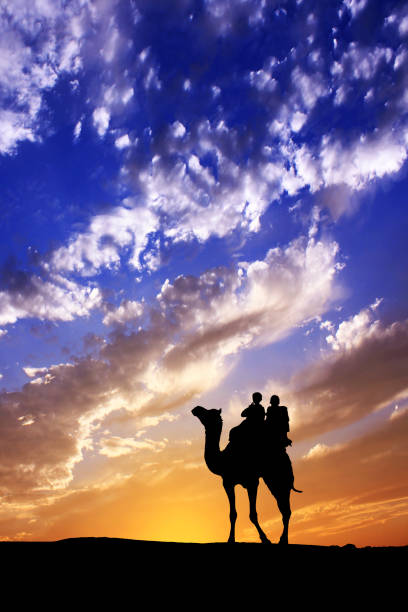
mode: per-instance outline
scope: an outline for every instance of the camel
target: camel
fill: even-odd
[[[276,500],[279,509],[282,515],[283,529],[279,542],[282,546],[288,544],[288,530],[291,513],[290,502],[290,494],[291,490],[302,492],[294,488],[294,481],[289,459],[285,451],[277,452],[267,465],[261,468],[249,467],[238,461],[232,452],[229,443],[224,450],[220,451],[220,440],[223,423],[221,415],[221,409],[206,409],[200,406],[196,406],[191,413],[198,418],[205,428],[205,444],[204,459],[209,470],[213,473],[222,477],[224,487],[230,504],[230,531],[227,543],[235,543],[235,526],[237,515],[235,499],[235,486],[240,483],[248,492],[250,511],[249,518],[257,529],[261,542],[266,544],[270,541],[259,524],[257,516],[256,502],[260,476]]]

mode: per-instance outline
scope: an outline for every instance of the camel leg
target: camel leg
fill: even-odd
[[[250,513],[249,517],[251,521],[255,526],[257,530],[262,543],[270,543],[268,538],[260,526],[258,520],[256,507],[257,493],[259,482],[257,482],[252,485],[249,485],[247,488],[249,500],[250,509]]]
[[[235,488],[233,484],[223,481],[223,485],[227,494],[230,506],[230,515],[229,513],[230,521],[230,532],[228,540],[228,543],[235,543],[235,525],[237,517],[235,498]]]
[[[286,487],[282,488],[277,488],[276,483],[275,484],[267,478],[263,477],[265,483],[268,488],[277,501],[277,504],[282,516],[283,526],[283,531],[279,540],[279,544],[286,545],[288,544],[288,532],[289,522],[291,515],[290,499],[290,495],[291,489]]]
[[[280,511],[282,515],[283,527],[283,531],[279,540],[279,544],[288,545],[288,533],[289,521],[291,516],[290,497],[290,489],[280,492],[276,496],[276,500]]]

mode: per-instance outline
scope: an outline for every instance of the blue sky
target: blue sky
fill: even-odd
[[[187,415],[194,404],[223,407],[226,429],[235,424],[252,391],[279,392],[291,410],[295,443],[292,456],[301,466],[344,451],[375,429],[406,422],[407,370],[407,224],[406,206],[408,137],[408,9],[403,1],[346,0],[333,2],[252,0],[116,0],[36,1],[0,1],[0,118],[1,240],[0,251],[0,364],[4,477],[0,491],[12,504],[21,502],[22,491],[34,505],[18,526],[9,520],[13,505],[4,510],[0,537],[48,536],[37,509],[103,481],[115,472],[125,483],[129,473],[157,471],[171,458],[177,471],[181,445],[188,475],[200,454],[197,424]],[[370,449],[374,457],[385,451],[389,433],[383,433],[383,449]]]

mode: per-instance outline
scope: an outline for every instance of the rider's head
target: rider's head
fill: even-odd
[[[272,395],[270,399],[270,402],[271,406],[279,406],[280,402],[280,400],[279,396],[275,395]]]
[[[262,400],[262,394],[259,392],[254,392],[252,396],[253,401],[255,404],[259,404]]]

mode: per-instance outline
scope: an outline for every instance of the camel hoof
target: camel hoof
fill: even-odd
[[[270,540],[267,537],[266,539],[262,539],[261,542],[262,544],[266,544],[270,545],[272,544]]]
[[[286,546],[288,545],[288,539],[286,538],[281,538],[278,543],[279,545]]]

